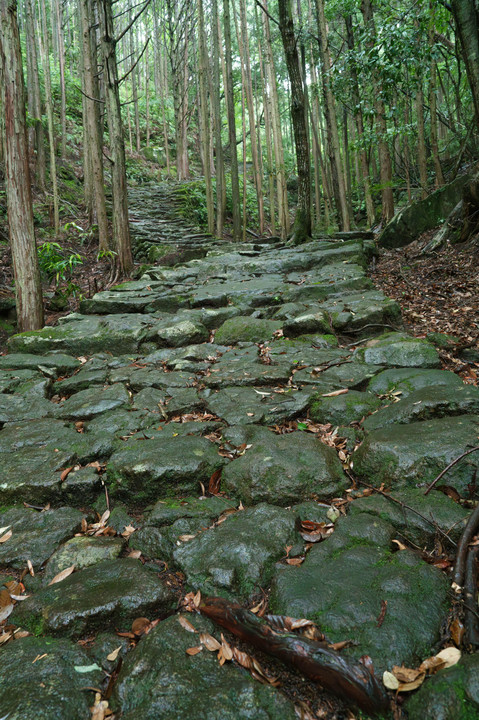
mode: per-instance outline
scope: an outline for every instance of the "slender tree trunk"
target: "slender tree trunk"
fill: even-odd
[[[33,218],[24,97],[24,84],[20,40],[18,30],[16,10],[16,2],[9,0],[0,0],[0,90],[4,112],[5,128],[5,162],[8,220],[15,284],[17,322],[19,331],[37,330],[43,326],[43,308],[40,275],[35,240]]]
[[[298,173],[298,200],[291,240],[294,244],[302,243],[311,236],[311,173],[304,91],[294,29],[291,0],[278,0],[279,23],[291,88],[292,103],[291,112]]]
[[[226,80],[226,92],[229,138],[231,171],[232,193],[233,231],[233,239],[239,241],[241,238],[241,225],[240,206],[239,179],[236,138],[236,130],[232,63],[231,32],[230,9],[229,0],[223,0],[224,24],[225,58]]]
[[[45,0],[41,0],[42,48],[45,91],[45,99],[47,118],[50,153],[50,179],[52,186],[55,235],[59,235],[60,230],[59,215],[59,206],[58,187],[56,169],[55,142],[53,107],[53,98],[51,82],[50,63],[50,48],[47,19]]]
[[[61,158],[64,159],[66,155],[66,99],[65,76],[65,51],[63,29],[63,16],[62,7],[59,0],[55,0],[55,9],[57,32],[58,56],[60,78],[61,100],[60,112],[61,130]]]
[[[275,163],[276,185],[278,208],[278,220],[282,239],[286,240],[290,228],[290,224],[286,177],[284,155],[283,138],[280,114],[280,109],[274,60],[272,48],[271,35],[268,15],[263,12],[263,24],[265,43],[264,52],[266,77],[271,99],[271,112]],[[268,2],[264,0],[263,5],[266,11],[268,10]]]
[[[351,228],[346,196],[346,184],[342,167],[338,126],[334,97],[328,80],[331,65],[331,61],[324,5],[324,0],[316,0],[318,28],[320,38],[319,47],[321,63],[321,69],[327,130],[329,142],[330,160],[333,183],[333,191],[337,208],[338,220],[340,228],[347,231]]]
[[[262,183],[262,176],[260,164],[260,154],[258,150],[258,144],[259,138],[256,137],[256,123],[254,109],[252,81],[250,58],[250,53],[245,0],[240,0],[240,26],[241,30],[239,38],[240,42],[240,52],[244,66],[246,98],[248,113],[250,136],[250,142],[253,165],[254,179],[258,205],[259,225],[260,234],[264,233],[264,203]]]
[[[387,141],[387,126],[384,103],[382,99],[382,90],[381,83],[376,74],[373,70],[373,90],[375,97],[375,109],[377,133],[379,137],[378,144],[380,167],[380,178],[382,189],[382,218],[385,223],[389,222],[394,215],[394,200],[392,184],[392,170],[390,153]],[[375,42],[376,34],[372,5],[371,0],[361,0],[361,7],[365,26],[369,28],[371,35],[370,45]]]
[[[101,0],[100,20],[102,37],[101,42],[104,68],[107,114],[112,162],[113,229],[113,238],[116,255],[116,264],[119,274],[126,275],[131,269],[133,265],[129,224],[125,152],[119,93],[117,64],[115,47],[116,43],[113,33],[112,0]]]
[[[107,250],[109,244],[108,239],[109,235],[104,186],[103,158],[101,138],[99,131],[99,113],[100,103],[94,79],[97,71],[96,63],[92,45],[91,28],[93,24],[91,0],[81,0],[80,8],[81,20],[83,69],[84,103],[85,110],[84,119],[88,149],[89,169],[91,176],[90,184],[93,190],[93,198],[95,213],[95,218],[98,225],[99,251],[103,252]]]
[[[370,187],[369,170],[366,149],[364,146],[364,127],[357,70],[354,60],[351,60],[349,67],[351,79],[352,102],[355,112],[354,116],[356,125],[358,142],[362,144],[359,151],[359,157],[361,168],[361,176],[364,189],[364,193],[368,223],[371,228],[375,221],[375,214],[373,201]],[[352,19],[350,14],[344,17],[346,27],[348,47],[350,51],[354,51],[354,37]]]
[[[39,74],[38,69],[38,56],[34,17],[33,0],[26,0],[26,16],[27,42],[31,56],[31,88],[32,92],[31,105],[29,96],[29,111],[34,121],[35,146],[36,152],[35,177],[39,188],[44,192],[46,185],[46,166],[43,123],[42,125],[42,115],[41,96]]]
[[[211,83],[213,115],[214,121],[216,187],[216,235],[222,238],[226,211],[226,191],[224,158],[221,128],[222,130],[222,124],[220,98],[220,75],[219,68],[220,56],[219,46],[220,48],[218,18],[218,0],[212,0],[212,34],[213,46],[211,68]]]
[[[415,99],[417,120],[418,138],[418,162],[421,191],[421,196],[423,199],[427,197],[428,193],[428,184],[427,161],[426,151],[425,132],[424,109],[424,97],[422,85],[422,74],[419,75]]]
[[[208,85],[207,78],[208,70],[207,65],[208,61],[207,56],[203,0],[197,0],[199,43],[199,84],[200,106],[199,110],[200,120],[201,141],[203,148],[203,158],[204,156],[203,168],[206,191],[206,197],[208,224],[208,231],[213,235],[215,226],[213,192],[211,173],[211,143],[208,96],[207,89]]]
[[[467,75],[472,94],[476,119],[476,123],[479,130],[479,9],[475,0],[451,0],[450,4],[452,9],[458,34],[462,48]]]

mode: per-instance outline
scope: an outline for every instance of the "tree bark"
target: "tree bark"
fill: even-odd
[[[458,34],[462,48],[466,69],[468,79],[472,94],[476,119],[476,123],[479,130],[479,11],[475,0],[451,0],[450,4],[452,9]]]
[[[198,45],[199,61],[199,90],[200,102],[199,113],[200,121],[201,141],[203,148],[203,172],[205,181],[208,224],[208,231],[213,235],[215,226],[213,191],[211,173],[211,141],[209,115],[209,108],[207,88],[208,87],[207,76],[207,58],[206,39],[204,23],[204,13],[203,0],[197,0],[199,41]]]
[[[392,172],[391,159],[389,149],[387,142],[387,126],[385,114],[385,106],[382,97],[382,88],[380,80],[377,75],[373,70],[373,82],[375,98],[375,111],[377,132],[379,137],[378,145],[380,168],[380,178],[382,189],[382,218],[385,223],[389,222],[394,215],[394,200],[392,184]],[[371,35],[371,44],[376,40],[376,33],[372,5],[371,0],[361,0],[361,5],[365,26],[369,28]]]
[[[108,248],[108,225],[104,186],[103,160],[102,147],[99,129],[99,99],[94,80],[97,70],[92,48],[91,29],[93,23],[90,0],[81,0],[80,10],[81,20],[83,71],[83,83],[85,95],[84,102],[85,111],[84,118],[88,148],[89,171],[91,175],[90,183],[93,189],[93,198],[95,213],[95,218],[98,225],[99,251],[104,253]]]
[[[223,0],[224,22],[225,55],[226,77],[226,91],[229,139],[231,170],[232,194],[233,230],[233,238],[238,242],[241,238],[241,227],[240,204],[238,163],[237,156],[236,133],[235,113],[233,83],[231,37],[230,10],[229,0]]]
[[[113,226],[113,238],[116,255],[115,260],[117,271],[120,275],[126,275],[131,269],[133,265],[129,224],[125,151],[118,82],[118,76],[116,54],[116,40],[113,33],[112,0],[101,0],[100,22],[101,26],[101,41],[104,69],[107,114],[112,165]]]
[[[15,285],[17,321],[19,331],[37,330],[43,326],[43,307],[41,281],[35,242],[28,151],[24,97],[24,84],[20,40],[18,30],[16,7],[16,2],[9,0],[0,0],[0,89],[5,117],[5,163],[8,219]]]
[[[279,22],[280,29],[291,87],[291,116],[293,128],[298,175],[298,200],[291,240],[294,245],[306,241],[311,235],[311,173],[304,91],[294,29],[291,0],[278,0]]]

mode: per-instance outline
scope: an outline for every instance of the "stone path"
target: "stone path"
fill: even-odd
[[[132,213],[139,243],[169,237],[173,254],[195,253],[195,258],[174,267],[152,266],[138,279],[83,301],[80,312],[62,319],[58,326],[12,337],[9,355],[0,358],[0,551],[1,583],[14,582],[29,562],[32,569],[23,579],[29,599],[11,602],[6,585],[0,593],[0,619],[7,619],[0,652],[0,717],[10,720],[88,719],[94,696],[86,687],[100,687],[124,658],[109,704],[123,720],[174,718],[295,718],[294,704],[276,688],[262,685],[231,662],[221,667],[213,653],[185,654],[198,640],[181,625],[175,612],[180,594],[195,591],[236,599],[251,606],[268,594],[270,612],[314,620],[333,643],[351,638],[350,656],[370,655],[378,674],[398,663],[413,668],[437,650],[450,599],[447,575],[422,559],[419,550],[432,550],[441,531],[456,541],[469,513],[437,489],[424,498],[424,488],[456,455],[478,443],[479,391],[442,369],[434,346],[401,332],[399,306],[374,289],[365,271],[374,249],[370,240],[316,240],[297,249],[274,243],[236,245],[174,235],[185,226],[159,222],[156,204],[163,214],[164,190],[151,188],[132,193]],[[478,659],[471,655],[425,684],[408,705],[410,720],[479,717]],[[472,455],[448,473],[447,484],[467,499],[473,493],[478,456]],[[114,631],[128,632],[138,617],[162,620],[129,651],[130,641]],[[354,478],[388,490],[408,508],[354,486]],[[206,618],[188,616],[199,632],[220,633]],[[74,567],[74,572],[59,583],[48,585],[59,572]],[[5,642],[16,627],[32,634]],[[108,496],[111,513],[100,521]],[[220,481],[220,496],[207,493]],[[117,660],[106,659],[119,647]]]

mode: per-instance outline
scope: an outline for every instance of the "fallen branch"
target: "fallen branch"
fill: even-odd
[[[464,642],[465,647],[475,650],[479,645],[479,625],[477,613],[477,583],[478,578],[477,567],[477,562],[479,555],[479,546],[469,548],[466,561],[464,585],[464,623],[465,627]]]
[[[446,473],[462,459],[470,454],[479,450],[479,446],[477,446],[465,452],[455,459],[434,479],[427,488],[424,495],[427,495],[432,489]]]
[[[479,503],[470,515],[459,542],[456,557],[452,580],[457,586],[462,587],[465,573],[466,560],[468,547],[473,538],[479,531]]]
[[[276,632],[263,620],[234,602],[229,602],[222,598],[211,597],[203,599],[199,607],[200,612],[231,632],[239,638],[264,652],[293,666],[307,677],[319,683],[326,690],[370,714],[378,714],[386,712],[389,708],[389,700],[385,689],[380,681],[365,665],[343,657],[325,644],[306,639],[290,633]]]

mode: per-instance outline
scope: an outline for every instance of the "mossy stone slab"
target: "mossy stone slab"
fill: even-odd
[[[430,545],[438,535],[438,528],[454,541],[458,540],[468,519],[470,512],[444,494],[434,490],[427,496],[424,495],[424,490],[415,488],[406,488],[392,492],[392,497],[402,505],[379,494],[373,494],[367,497],[359,498],[350,503],[349,507],[351,516],[360,513],[368,513],[387,521],[406,538],[419,546]]]
[[[61,582],[40,590],[15,608],[12,617],[16,623],[28,629],[37,635],[45,633],[78,638],[84,633],[109,627],[113,630],[118,627],[127,630],[134,619],[154,612],[156,616],[166,615],[172,610],[176,601],[176,597],[171,589],[153,572],[144,568],[139,561],[126,558],[119,560],[111,560],[94,565],[71,575]]]
[[[90,420],[103,413],[119,408],[125,408],[129,406],[130,402],[130,397],[125,387],[120,383],[102,388],[91,388],[77,392],[64,402],[58,414],[63,418],[71,420]]]
[[[427,387],[411,392],[407,397],[380,410],[365,420],[364,427],[367,431],[376,430],[394,424],[404,424],[448,416],[472,414],[479,414],[479,389],[471,385],[463,385],[458,387],[439,386]]]
[[[310,417],[314,420],[321,423],[330,423],[334,425],[349,425],[351,422],[358,421],[380,407],[381,403],[377,396],[369,392],[362,392],[350,390],[345,394],[334,397],[323,397],[321,393],[318,393],[317,398],[312,404],[310,410]]]
[[[55,417],[58,413],[58,407],[42,397],[34,396],[26,397],[19,395],[0,394],[0,424],[51,417]]]
[[[392,393],[397,391],[401,391],[400,398],[405,398],[414,391],[424,388],[441,387],[455,389],[463,386],[463,381],[459,376],[449,371],[408,368],[391,368],[378,373],[369,382],[368,389],[378,395]]]
[[[159,347],[179,347],[207,341],[209,337],[209,333],[206,327],[199,322],[184,318],[172,316],[171,320],[157,322],[148,332],[145,339],[152,341]]]
[[[473,655],[463,655],[459,663],[450,668],[438,671],[433,677],[429,678],[411,698],[406,705],[409,720],[479,720],[479,657],[477,653]]]
[[[69,567],[74,566],[76,570],[81,570],[107,560],[116,560],[122,551],[124,543],[123,538],[109,537],[101,537],[80,536],[72,538],[58,548],[50,558],[46,566],[43,579],[44,585],[48,585],[51,580],[59,573]]]
[[[122,720],[167,720],[192,717],[201,720],[292,720],[296,717],[294,707],[277,689],[258,683],[247,673],[230,662],[220,667],[214,653],[204,652],[192,657],[185,653],[187,649],[198,643],[199,633],[208,633],[220,638],[220,634],[214,624],[201,616],[186,616],[196,629],[198,634],[190,633],[179,624],[178,616],[174,615],[164,621],[145,637],[134,651],[126,657],[114,688],[113,705],[122,708]]]
[[[434,346],[424,340],[414,338],[398,333],[388,333],[370,341],[366,346],[355,351],[355,357],[359,360],[369,364],[391,367],[438,368],[441,364],[438,354]]]
[[[87,720],[90,716],[90,707],[93,703],[94,693],[85,691],[85,686],[98,686],[103,678],[103,674],[84,650],[75,643],[65,639],[26,637],[8,644],[2,650],[2,666],[9,670],[0,674],[0,709],[4,718],[10,720],[51,720],[56,717],[65,720]]]
[[[205,438],[189,436],[164,437],[160,435],[150,440],[130,441],[125,448],[113,454],[107,467],[108,479],[112,486],[113,493],[126,499],[133,498],[137,502],[155,501],[163,496],[189,494],[198,490],[200,482],[207,483],[212,474],[221,467],[224,461],[218,454],[215,446]]]
[[[251,445],[242,456],[229,463],[224,469],[222,475],[222,485],[228,494],[241,499],[245,503],[269,502],[284,505],[315,497],[323,499],[334,497],[341,493],[349,484],[343,473],[341,465],[334,450],[326,446],[307,433],[297,432],[285,435],[277,435],[270,432],[252,440]]]
[[[314,333],[331,333],[331,325],[329,315],[324,310],[320,309],[315,312],[304,312],[292,318],[285,321],[283,326],[283,330],[286,336],[295,336]]]
[[[78,510],[67,507],[63,507],[53,510],[47,510],[40,512],[32,509],[22,508],[13,508],[0,512],[0,526],[12,530],[12,537],[0,545],[0,565],[8,566],[16,568],[25,568],[29,559],[36,570],[57,550],[57,548],[64,542],[73,536],[80,527],[84,514]]]
[[[390,544],[395,532],[393,526],[381,519],[362,513],[353,517],[339,518],[334,532],[326,541],[312,547],[301,567],[285,566],[278,570],[274,579],[271,606],[272,612],[315,620],[333,643],[348,637],[359,645],[343,652],[349,656],[358,657],[365,654],[372,658],[376,672],[381,672],[396,664],[414,667],[431,654],[432,647],[439,639],[441,623],[447,611],[448,599],[448,580],[439,570],[427,564],[410,551],[390,552]],[[377,626],[384,600],[388,603],[382,624]]]
[[[477,438],[479,430],[479,415],[461,415],[401,425],[395,424],[368,433],[363,443],[353,455],[354,471],[358,476],[375,485],[380,485],[383,481],[389,488],[408,487],[424,487],[428,484],[459,455],[477,444]],[[478,454],[472,454],[450,469],[442,482],[455,488],[464,496],[469,497],[468,485],[472,484],[479,462]]]
[[[208,389],[201,393],[207,407],[211,412],[224,420],[230,425],[259,423],[267,425],[278,423],[305,413],[311,402],[312,390],[306,389],[298,391],[290,389],[278,392],[268,386],[254,387],[238,387],[232,386],[216,391]]]
[[[217,329],[215,337],[215,342],[225,345],[231,345],[240,342],[263,342],[271,340],[273,333],[281,328],[282,324],[280,321],[270,320],[264,320],[247,316],[237,316],[227,320]]]
[[[266,587],[271,578],[274,563],[283,556],[285,545],[293,544],[298,537],[295,531],[295,515],[291,511],[264,503],[229,515],[221,525],[200,533],[192,540],[182,543],[174,552],[174,562],[186,575],[188,587],[195,590],[199,589],[206,594],[217,594],[246,599],[261,587]]]
[[[59,374],[65,374],[70,373],[77,369],[81,366],[81,362],[75,357],[63,354],[53,354],[45,356],[36,354],[11,352],[7,355],[0,357],[0,369],[6,368],[21,369],[33,369],[46,368],[55,370]]]
[[[46,327],[38,331],[26,332],[12,336],[9,341],[9,348],[14,352],[28,352],[41,355],[47,351],[59,350],[75,355],[89,355],[99,352],[110,352],[117,355],[136,351],[147,328],[158,321],[151,316],[135,313],[104,316],[86,315],[75,314],[64,319],[62,323],[54,327]]]

